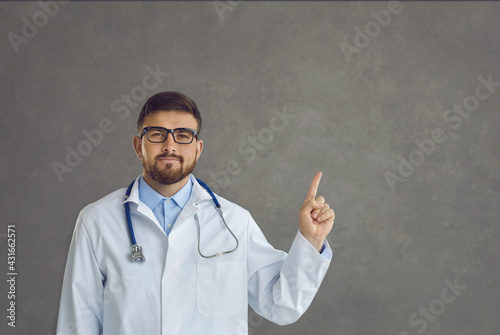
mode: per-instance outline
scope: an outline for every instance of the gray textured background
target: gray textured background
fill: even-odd
[[[473,102],[479,76],[500,82],[500,3],[401,3],[402,10],[348,61],[340,45],[354,45],[356,29],[377,28],[371,12],[387,8],[387,2],[353,2],[225,3],[231,7],[219,16],[213,3],[131,3],[67,3],[15,52],[8,38],[9,31],[22,36],[23,17],[30,21],[42,10],[37,2],[1,2],[0,6],[1,90],[0,154],[1,158],[1,272],[6,274],[6,224],[17,224],[17,328],[6,326],[7,289],[3,279],[0,300],[1,334],[54,334],[66,255],[76,217],[83,206],[128,183],[142,171],[131,145],[137,115],[145,98],[127,115],[113,112],[111,105],[124,94],[139,93],[148,66],[170,73],[148,96],[163,90],[178,90],[192,97],[200,107],[204,121],[205,150],[195,172],[221,194],[250,210],[272,244],[287,251],[298,228],[297,214],[315,170],[325,172],[319,191],[338,213],[330,239],[334,252],[333,262],[318,295],[306,314],[294,326],[278,327],[251,314],[250,332],[254,334],[457,334],[500,334],[499,204],[500,176],[500,86],[465,119],[448,123],[442,118],[453,105]],[[51,165],[55,161],[64,164],[68,146],[74,150],[85,138],[82,131],[94,129],[107,117],[114,128],[82,161],[59,181]],[[434,152],[391,190],[384,176],[388,172],[397,174],[401,159],[408,160],[418,141],[430,139],[435,128],[443,129],[447,140],[436,145]],[[451,303],[440,303],[446,280],[466,286]],[[293,116],[281,132],[269,130],[276,110]],[[223,177],[226,165],[233,160],[243,165],[237,174]],[[425,322],[418,309],[430,306],[437,314]],[[266,143],[250,144],[250,136]]]

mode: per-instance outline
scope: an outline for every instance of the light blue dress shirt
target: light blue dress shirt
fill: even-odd
[[[178,216],[190,197],[193,185],[191,180],[188,181],[184,187],[183,187],[171,197],[165,197],[160,194],[144,181],[142,174],[139,179],[139,199],[150,208],[167,235],[169,235]]]

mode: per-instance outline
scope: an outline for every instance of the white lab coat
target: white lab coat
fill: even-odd
[[[299,232],[288,254],[272,248],[247,210],[218,196],[227,223],[239,240],[239,247],[235,252],[210,259],[201,258],[197,248],[197,227],[193,214],[198,213],[201,230],[201,250],[205,256],[232,249],[236,242],[224,226],[209,195],[191,175],[193,187],[191,196],[178,217],[169,236],[165,234],[150,208],[139,200],[138,181],[135,182],[128,199],[137,243],[143,247],[146,262],[132,262],[130,237],[123,208],[125,189],[120,189],[85,207],[78,217],[68,255],[61,297],[57,330],[57,335],[140,335],[204,335],[243,335],[248,333],[248,304],[256,312],[272,322],[282,325],[293,323],[306,311],[324,278],[330,262],[317,252]]]

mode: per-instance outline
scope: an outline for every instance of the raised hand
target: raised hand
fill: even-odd
[[[316,174],[309,188],[304,204],[299,213],[299,228],[302,235],[320,252],[324,242],[324,240],[331,230],[335,219],[335,213],[325,201],[324,197],[320,196],[316,197],[317,190],[323,173],[319,170]]]

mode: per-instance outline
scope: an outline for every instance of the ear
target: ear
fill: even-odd
[[[197,148],[196,161],[198,161],[198,160],[201,155],[203,148],[203,140],[197,140],[196,143]]]
[[[136,136],[134,136],[133,139],[133,146],[136,154],[138,158],[142,160],[143,159],[142,148],[142,140],[140,137]]]

